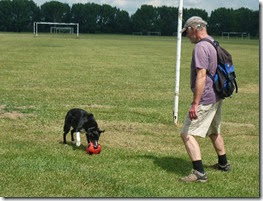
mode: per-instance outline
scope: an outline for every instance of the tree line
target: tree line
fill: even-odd
[[[178,8],[165,6],[159,7],[154,7],[150,5],[142,5],[135,13],[130,16],[128,12],[106,4],[100,5],[93,3],[78,3],[74,4],[70,7],[67,3],[63,3],[56,1],[47,2],[39,6],[32,0],[0,0],[0,31],[15,32],[27,32],[32,31],[34,22],[36,21],[74,23],[79,23],[80,27],[80,33],[113,33],[130,34],[135,32],[145,34],[149,32],[159,32],[163,35],[172,35],[177,32],[178,14]],[[259,37],[259,10],[254,11],[247,8],[232,9],[230,8],[219,8],[212,11],[210,17],[205,10],[192,8],[190,9],[183,8],[183,24],[190,16],[199,16],[208,22],[208,32],[212,35],[221,35],[222,32],[245,32],[250,33],[251,36]]]

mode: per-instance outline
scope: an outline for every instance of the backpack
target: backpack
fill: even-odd
[[[216,41],[212,41],[206,38],[204,38],[199,41],[206,41],[213,45],[217,52],[218,65],[214,77],[207,71],[208,76],[213,80],[213,86],[218,96],[223,99],[227,97],[231,97],[233,93],[235,89],[237,94],[238,88],[236,80],[236,74],[235,76],[234,66],[232,61],[232,57],[224,48],[220,47],[218,42]]]

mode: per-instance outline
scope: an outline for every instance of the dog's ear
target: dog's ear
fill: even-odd
[[[89,112],[88,117],[93,117],[94,116],[91,112],[90,114]]]
[[[104,130],[99,130],[100,133],[104,133],[106,131]]]
[[[89,113],[87,117],[88,117],[89,120],[94,120],[94,115],[91,113]]]

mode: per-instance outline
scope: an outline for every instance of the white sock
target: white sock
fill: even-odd
[[[80,146],[81,142],[80,139],[80,132],[76,132],[76,146]]]

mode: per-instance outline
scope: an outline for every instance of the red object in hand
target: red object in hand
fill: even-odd
[[[90,142],[87,147],[86,150],[89,155],[95,154],[99,154],[101,151],[101,147],[100,143],[96,149],[95,149],[93,144],[94,143]]]

